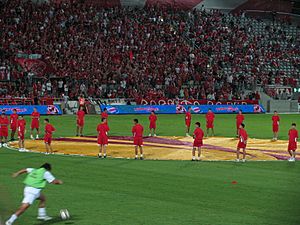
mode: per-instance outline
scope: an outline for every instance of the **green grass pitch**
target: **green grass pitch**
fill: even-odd
[[[300,164],[283,161],[273,162],[248,162],[244,164],[229,162],[205,162],[195,163],[187,161],[138,161],[122,159],[113,159],[101,160],[91,157],[45,156],[40,154],[28,153],[20,153],[2,148],[0,152],[0,217],[5,218],[17,208],[22,198],[23,184],[23,176],[16,179],[11,178],[10,174],[23,167],[36,167],[47,161],[53,165],[53,174],[65,182],[62,186],[48,185],[44,192],[48,198],[48,214],[55,217],[53,221],[45,223],[36,221],[37,205],[35,204],[22,216],[17,220],[16,225],[64,224],[97,225],[300,225],[300,219]],[[245,125],[250,137],[270,139],[272,137],[271,122],[271,115],[246,115]],[[158,134],[162,136],[184,136],[184,115],[158,115]],[[138,118],[147,129],[148,125],[147,116],[126,115],[128,116],[112,116],[108,119],[112,135],[131,135],[132,118]],[[55,137],[75,136],[75,116],[56,116],[49,119],[57,129]],[[235,136],[235,124],[234,115],[216,115],[216,136]],[[287,139],[287,132],[291,123],[300,121],[299,115],[281,115],[280,139]],[[96,126],[99,121],[100,116],[86,116],[85,135],[95,135]],[[72,216],[72,220],[66,222],[58,219],[58,211],[63,208],[67,208]],[[193,115],[193,122],[200,121],[204,124],[204,115]]]

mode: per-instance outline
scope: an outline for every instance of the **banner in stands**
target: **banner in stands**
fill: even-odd
[[[252,105],[196,105],[139,105],[100,105],[102,111],[105,107],[109,114],[150,114],[151,111],[155,111],[155,113],[160,114],[179,114],[184,113],[188,110],[188,106],[192,108],[192,113],[197,114],[206,114],[210,108],[215,114],[232,114],[236,113],[241,110],[245,113],[265,113],[263,106],[258,104]]]
[[[12,114],[13,110],[15,109],[17,110],[17,114],[22,115],[29,115],[33,112],[33,108],[36,107],[38,112],[42,115],[61,115],[62,113],[61,109],[60,109],[59,105],[0,105],[0,110],[5,112],[8,115]]]
[[[137,104],[144,105],[174,105],[178,104],[183,105],[236,105],[243,104],[241,105],[254,104],[258,104],[258,100],[230,100],[224,101],[204,100],[185,100],[165,99],[161,98],[163,99],[155,99],[157,100],[150,99],[146,99],[136,100]]]

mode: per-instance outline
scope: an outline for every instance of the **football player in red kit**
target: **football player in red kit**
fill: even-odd
[[[51,147],[52,139],[52,135],[55,130],[57,130],[52,126],[54,125],[51,125],[48,118],[47,117],[44,121],[45,125],[45,130],[44,141],[46,149],[46,153],[44,154],[52,154],[53,152],[52,145]]]
[[[209,134],[209,129],[213,130],[212,131],[212,136],[214,136],[214,122],[215,116],[211,109],[209,109],[206,115],[206,129],[207,127],[206,135],[208,138]]]
[[[37,110],[37,108],[34,108],[32,113],[31,116],[32,121],[31,122],[31,129],[30,138],[33,139],[34,139],[33,134],[34,129],[36,129],[36,139],[40,138],[39,137],[39,124],[40,114]]]
[[[245,126],[242,122],[240,125],[239,132],[239,136],[238,134],[239,140],[237,147],[237,157],[236,161],[239,162],[240,160],[239,156],[240,152],[240,149],[243,149],[243,157],[242,161],[245,162],[246,158],[246,149],[248,137],[248,135],[245,129],[244,130]]]
[[[16,131],[17,131],[17,127],[18,117],[17,110],[15,109],[13,109],[13,113],[10,116],[10,120],[11,136],[11,141],[12,141],[16,140],[14,139]]]
[[[134,141],[135,151],[135,159],[138,159],[138,147],[140,150],[140,159],[143,160],[143,133],[144,129],[142,125],[140,123],[139,125],[138,119],[134,119],[133,121],[134,125],[132,128],[133,137]]]
[[[274,115],[272,117],[273,124],[272,125],[273,135],[273,139],[275,142],[278,138],[279,125],[280,117],[278,115],[277,111],[274,111]]]
[[[288,136],[289,134],[289,138],[288,151],[291,157],[287,160],[289,161],[293,161],[292,162],[296,160],[296,153],[295,153],[297,149],[297,140],[299,136],[298,137],[298,132],[296,128],[296,124],[294,123],[293,123],[290,130],[289,131]]]
[[[107,124],[106,118],[102,118],[101,120],[102,122],[97,126],[97,130],[98,134],[97,141],[99,148],[98,158],[102,158],[102,154],[103,154],[103,158],[106,158],[106,148],[108,144],[108,131],[110,130]]]
[[[101,119],[104,118],[105,118],[107,123],[108,118],[108,113],[106,108],[105,107],[101,113]]]
[[[2,111],[2,113],[0,119],[0,138],[1,144],[0,142],[0,147],[7,147],[7,143],[8,133],[9,120],[6,115],[5,112],[6,111]]]
[[[150,131],[149,136],[156,136],[156,125],[157,117],[155,113],[155,111],[152,111],[149,117],[149,121],[150,123],[149,127]]]
[[[194,140],[192,154],[192,161],[195,161],[196,159],[195,154],[197,148],[198,151],[198,156],[197,160],[200,160],[201,154],[201,148],[203,145],[203,141],[204,133],[202,129],[200,127],[200,122],[197,122],[195,123],[196,127],[193,133],[193,136]]]
[[[24,142],[26,129],[26,121],[22,115],[20,115],[18,120],[17,122],[17,126],[19,142],[19,150],[20,152],[24,152],[26,151],[24,146]]]
[[[243,123],[244,119],[245,119],[243,113],[242,115],[242,110],[239,110],[238,114],[236,116],[236,129],[237,137],[239,137],[239,133],[240,125]]]
[[[185,120],[186,132],[186,136],[189,137],[191,136],[189,134],[191,122],[192,118],[191,113],[192,108],[190,107],[188,107],[188,110],[185,115]]]
[[[79,136],[83,137],[83,132],[84,122],[85,122],[84,120],[85,116],[84,107],[82,106],[81,105],[77,113],[77,125],[76,136],[77,136],[81,135]]]

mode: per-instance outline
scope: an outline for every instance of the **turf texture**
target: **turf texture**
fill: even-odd
[[[19,204],[22,198],[23,182],[24,176],[14,179],[9,176],[14,172],[24,167],[36,167],[47,161],[53,165],[53,174],[65,182],[60,186],[48,185],[44,192],[48,198],[48,214],[54,216],[54,221],[42,223],[35,220],[37,208],[36,202],[15,224],[20,225],[57,224],[104,225],[255,225],[300,225],[300,188],[300,164],[283,161],[273,162],[250,162],[244,163],[222,162],[157,161],[146,160],[140,161],[121,159],[111,159],[101,160],[89,157],[49,156],[31,153],[21,153],[1,148],[0,153],[0,216],[6,218]],[[267,138],[272,137],[270,115],[246,115],[246,124],[250,137]],[[184,126],[183,115],[159,115],[158,134],[175,136],[184,134]],[[147,116],[113,116],[108,119],[112,135],[129,135],[132,124],[131,120],[136,117],[147,126]],[[75,129],[75,116],[62,116],[49,118],[57,129],[56,136],[73,136]],[[223,136],[234,136],[235,118],[231,115],[217,115],[216,122],[216,135]],[[286,134],[291,122],[297,122],[299,115],[282,115],[280,137],[286,139]],[[87,116],[85,134],[90,135],[95,135],[95,128],[100,116]],[[58,213],[61,208],[67,208],[73,217],[71,221],[60,221]],[[193,116],[193,123],[197,120],[204,123],[204,116]]]

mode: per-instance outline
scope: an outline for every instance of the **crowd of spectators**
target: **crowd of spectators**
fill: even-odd
[[[255,89],[256,85],[283,84],[294,86],[299,85],[300,55],[299,34],[291,37],[282,29],[290,25],[282,23],[275,26],[269,25],[264,28],[263,34],[255,34],[253,24],[257,20],[246,18],[242,15],[223,14],[219,11],[183,11],[172,9],[142,8],[118,8],[102,9],[80,3],[50,3],[36,4],[30,1],[16,0],[9,0],[0,2],[0,26],[2,30],[0,34],[0,60],[4,67],[9,67],[10,82],[0,83],[0,96],[69,96],[70,99],[75,98],[81,93],[88,97],[109,98],[123,97],[128,98],[175,98],[221,100],[230,100],[248,98],[243,93],[244,89]],[[39,70],[35,67],[21,67],[16,61],[17,53],[28,54],[38,54],[51,70]],[[281,63],[287,63],[292,68],[289,73],[281,69]]]

